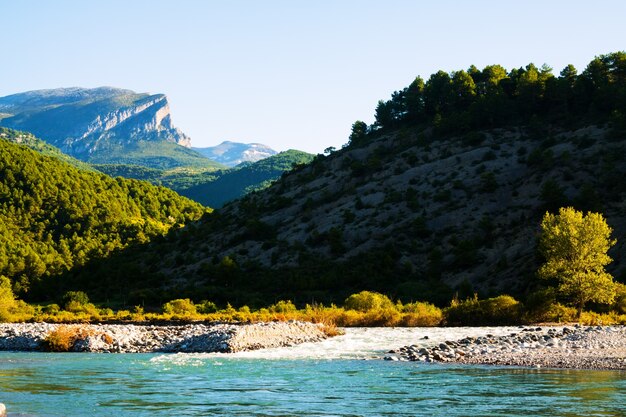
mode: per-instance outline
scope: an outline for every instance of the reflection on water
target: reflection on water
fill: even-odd
[[[320,352],[316,350],[310,359],[287,352],[282,356],[273,353],[271,358],[248,358],[244,356],[181,354],[168,355],[140,354],[131,355],[18,353],[0,353],[0,402],[7,404],[11,416],[64,417],[191,416],[433,416],[623,416],[626,408],[626,372],[534,369],[408,363],[355,359],[319,359]]]

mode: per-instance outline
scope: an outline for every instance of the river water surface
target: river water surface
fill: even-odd
[[[580,371],[411,363],[378,360],[387,350],[409,344],[423,345],[473,334],[501,334],[520,330],[512,328],[466,328],[436,329],[347,329],[347,334],[321,343],[235,354],[103,354],[71,353],[63,354],[0,352],[0,401],[7,405],[9,416],[112,416],[455,416],[626,416],[626,373],[611,371]]]

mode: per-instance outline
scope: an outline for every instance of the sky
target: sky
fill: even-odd
[[[308,1],[252,0],[120,0],[0,0],[0,31],[3,37],[0,66],[0,96],[38,89],[76,86],[83,87],[111,86],[168,96],[174,125],[191,137],[193,147],[213,146],[225,140],[263,143],[277,150],[298,149],[314,153],[346,143],[353,121],[373,122],[376,102],[407,86],[418,74],[425,79],[438,70],[452,71],[501,63],[507,69],[533,64],[549,64],[557,73],[570,62],[581,71],[594,56],[626,49],[626,1],[553,0],[493,1],[312,0]]]

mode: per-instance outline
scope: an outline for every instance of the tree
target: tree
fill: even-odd
[[[605,271],[604,267],[612,261],[606,252],[617,242],[610,237],[612,230],[606,222],[602,214],[589,212],[585,215],[581,212],[569,207],[559,209],[559,215],[546,213],[541,224],[542,232],[540,243],[540,249],[546,260],[538,272],[539,277],[545,279],[554,278],[558,280],[558,291],[565,296],[572,299],[577,308],[577,317],[580,317],[583,307],[587,302],[612,303],[616,294],[615,284],[611,275]]]
[[[425,88],[424,80],[418,76],[408,87],[405,92],[407,116],[407,120],[411,122],[418,122],[422,120],[424,116],[424,86]]]
[[[453,73],[452,80],[453,104],[456,110],[461,111],[467,108],[473,101],[476,95],[476,86],[474,81],[470,75],[462,70]]]
[[[0,322],[9,321],[11,316],[11,311],[15,306],[16,302],[11,286],[11,282],[7,277],[0,275]]]
[[[349,137],[349,143],[350,145],[354,144],[358,144],[362,142],[366,138],[368,131],[368,127],[366,123],[362,121],[358,120],[352,124],[351,133]]]
[[[449,74],[441,70],[436,73],[432,74],[425,86],[424,91],[425,109],[428,115],[432,116],[439,114],[446,113],[450,106],[450,99],[452,94],[451,81]]]
[[[392,109],[392,101],[387,101],[379,100],[379,101],[375,110],[375,125],[382,128],[387,128],[392,127],[394,119]]]

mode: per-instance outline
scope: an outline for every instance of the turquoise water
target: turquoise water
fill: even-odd
[[[626,372],[573,371],[410,363],[335,357],[321,360],[319,350],[311,357],[287,354],[295,350],[284,349],[254,357],[244,355],[176,354],[65,354],[0,352],[0,401],[7,405],[10,417],[23,416],[263,416],[590,416],[626,416]]]

